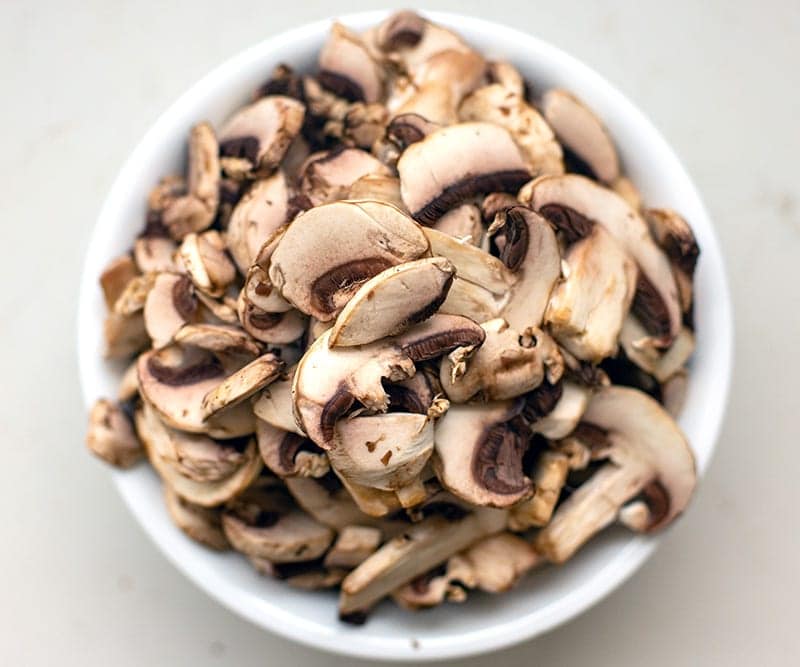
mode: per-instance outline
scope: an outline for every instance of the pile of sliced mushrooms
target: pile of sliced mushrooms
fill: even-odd
[[[240,551],[259,572],[306,589],[338,588],[340,618],[357,624],[386,595],[410,610],[465,600],[470,591],[502,592],[539,565],[564,562],[601,530],[617,521],[638,533],[660,530],[684,511],[696,484],[694,457],[676,421],[687,386],[686,363],[694,348],[692,309],[693,274],[699,250],[689,225],[672,210],[647,208],[624,173],[611,138],[598,116],[565,89],[532,90],[511,63],[487,60],[451,31],[404,10],[361,35],[334,23],[313,75],[300,75],[284,64],[218,129],[203,121],[189,131],[187,172],[162,178],[148,198],[146,220],[129,253],[114,260],[99,278],[109,312],[104,326],[108,357],[130,362],[115,400],[100,399],[91,411],[87,439],[91,451],[115,466],[129,467],[145,456],[163,481],[167,510],[186,535],[212,549]]]

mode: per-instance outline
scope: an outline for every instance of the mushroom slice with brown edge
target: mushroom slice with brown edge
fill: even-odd
[[[120,406],[106,399],[99,399],[93,406],[89,415],[89,422],[86,439],[87,446],[91,452],[108,463],[121,468],[129,468],[140,460],[144,454],[144,450],[133,429],[129,419]]]
[[[404,202],[414,218],[425,224],[431,224],[452,207],[481,192],[515,191],[529,178],[530,174],[518,148],[506,129],[489,123],[461,123],[440,129],[408,147],[401,156],[397,165],[401,183],[401,192]]]
[[[628,517],[627,525],[640,532],[652,532],[666,526],[680,514],[689,502],[696,484],[695,460],[685,437],[671,416],[654,400],[642,392],[629,388],[613,386],[602,388],[594,395],[582,421],[601,431],[608,443],[607,462],[601,467],[560,505],[550,523],[538,534],[535,545],[538,551],[552,562],[561,563],[567,560],[589,539],[620,516]]]
[[[152,288],[148,293],[144,307],[144,320],[148,335],[152,338],[154,348],[161,348],[170,343],[175,335],[184,325],[193,321],[197,315],[198,303],[192,283],[188,276],[169,273],[163,273],[158,275]]]
[[[179,253],[183,266],[196,288],[214,297],[222,296],[227,288],[234,280],[236,276],[236,269],[227,254],[225,242],[217,230],[211,230],[201,234],[191,233],[185,237],[179,249]]]
[[[541,101],[542,112],[563,146],[574,154],[589,167],[593,175],[600,181],[606,184],[613,184],[620,175],[619,159],[611,137],[602,122],[585,104],[572,94],[562,89],[551,89],[544,94]]]
[[[296,367],[292,367],[286,370],[282,375],[263,390],[260,395],[253,403],[253,411],[258,418],[278,429],[294,433],[301,436],[306,436],[298,425],[294,417],[292,394],[292,386]]]
[[[302,126],[305,114],[305,107],[301,102],[285,96],[272,95],[263,98],[238,110],[224,125],[219,135],[220,163],[226,174],[237,179],[250,178],[269,174],[277,168],[292,141],[298,134]]]
[[[524,475],[522,458],[529,445],[530,432],[519,417],[525,402],[519,400],[467,405],[452,405],[445,416],[437,423],[435,438],[434,468],[442,485],[453,494],[470,503],[483,506],[508,507],[529,496],[532,491],[531,481]]]
[[[369,410],[384,412],[388,409],[389,398],[381,381],[398,382],[415,375],[415,362],[423,361],[443,355],[457,347],[478,346],[482,343],[485,335],[482,329],[470,320],[456,316],[436,315],[401,335],[367,345],[332,349],[329,345],[330,329],[315,341],[303,357],[294,376],[293,393],[295,417],[299,425],[313,441],[326,450],[334,445],[334,425],[357,401]]]
[[[115,359],[125,359],[139,352],[148,346],[149,338],[142,312],[137,312],[131,315],[125,316],[111,311],[104,321],[103,330],[105,345],[104,355],[108,358]]]
[[[350,525],[343,528],[339,533],[335,542],[325,557],[324,563],[327,568],[334,568],[353,569],[359,565],[368,557],[377,550],[382,540],[381,530],[375,527],[356,525]]]
[[[344,346],[363,345],[388,336],[399,334],[410,326],[426,319],[435,313],[446,297],[455,273],[455,268],[449,260],[438,256],[414,261],[388,268],[362,285],[338,315],[328,340],[331,346]]]
[[[591,396],[591,391],[584,386],[574,382],[564,381],[561,385],[561,393],[551,410],[547,414],[540,416],[531,422],[532,431],[550,439],[558,439],[563,438],[573,431],[582,418]]]
[[[284,481],[295,502],[306,512],[319,522],[338,530],[352,524],[367,525],[373,525],[377,520],[365,515],[357,506],[348,492],[332,472],[320,479],[304,477],[287,477]]]
[[[580,359],[595,363],[614,354],[617,348],[619,335],[634,295],[636,280],[636,267],[628,255],[611,235],[601,227],[592,230],[590,235],[572,244],[564,257],[565,277],[554,289],[545,314],[545,321],[560,344]]]
[[[400,150],[405,150],[408,146],[421,140],[443,126],[439,123],[433,122],[418,113],[403,113],[395,116],[386,127],[386,138],[398,146]]]
[[[383,95],[383,73],[381,67],[372,57],[360,37],[337,22],[332,25],[330,35],[319,54],[318,62],[320,70],[318,76],[320,83],[337,95],[350,101],[379,102]]]
[[[329,463],[326,454],[310,440],[304,436],[277,428],[258,418],[256,425],[256,431],[260,453],[267,467],[274,473],[280,477],[298,476],[307,477],[323,477],[329,470]]]
[[[545,332],[537,329],[526,330],[523,335],[509,326],[505,320],[498,318],[486,322],[481,325],[486,334],[484,342],[474,354],[471,349],[457,348],[441,362],[440,381],[448,398],[457,403],[463,403],[480,393],[483,400],[504,400],[525,394],[540,385],[546,376],[550,383],[556,383],[561,377],[564,367],[563,360],[556,344]]]
[[[254,257],[250,266],[246,271],[245,283],[239,297],[240,303],[243,299],[246,304],[254,306],[260,310],[269,313],[283,313],[292,309],[292,304],[285,300],[269,279],[268,272],[272,256],[288,228],[288,224],[278,228],[266,237]]]
[[[389,176],[378,174],[368,174],[361,177],[350,185],[347,195],[347,199],[364,200],[374,200],[388,203],[393,205],[405,212],[404,207],[400,193],[399,179],[393,176]]]
[[[524,98],[526,93],[526,84],[520,72],[510,63],[506,61],[497,60],[487,63],[486,74],[488,80],[490,84],[498,84],[510,92]]]
[[[466,241],[475,246],[481,246],[484,231],[481,222],[481,215],[479,209],[473,204],[462,204],[447,212],[433,224],[432,228],[461,240]]]
[[[164,492],[165,503],[169,514],[175,524],[188,536],[195,541],[217,551],[225,551],[231,547],[222,530],[221,523],[221,513],[218,509],[203,507],[190,502],[179,496],[169,485],[164,485]]]
[[[302,336],[306,330],[308,317],[293,309],[283,312],[271,312],[263,310],[251,303],[242,293],[237,302],[237,310],[239,319],[243,328],[251,336],[262,343],[285,344],[292,343]]]
[[[232,358],[245,360],[245,363],[252,360],[261,354],[261,348],[248,334],[237,327],[229,325],[205,324],[186,324],[174,336],[175,342],[184,346],[188,345],[211,351],[220,356],[228,356]]]
[[[302,170],[302,178],[299,191],[308,197],[311,203],[316,206],[344,199],[355,182],[368,175],[379,176],[391,176],[390,170],[381,162],[367,151],[356,148],[343,147],[334,149],[310,159]]]
[[[273,563],[267,559],[254,556],[247,556],[250,562],[259,574],[273,577],[293,587],[303,590],[324,590],[337,586],[347,574],[346,570],[338,568],[326,568],[321,558],[310,561],[291,563]]]
[[[283,369],[284,364],[277,356],[267,352],[225,378],[220,384],[208,392],[204,397],[202,403],[202,414],[205,420],[225,410],[232,408],[261,390],[277,378]]]
[[[174,259],[174,255],[177,249],[176,243],[166,235],[152,235],[146,234],[138,237],[134,242],[133,252],[136,265],[142,273],[159,272],[176,272],[176,265]]]
[[[523,154],[527,168],[532,175],[553,174],[563,174],[564,170],[562,149],[555,137],[551,128],[535,108],[526,101],[523,95],[509,90],[501,84],[492,84],[477,89],[464,99],[459,108],[459,115],[462,121],[480,121],[493,123],[508,130]]]
[[[652,340],[643,326],[633,315],[629,314],[623,324],[619,339],[626,356],[634,363],[662,383],[665,382],[685,365],[695,348],[695,339],[691,330],[684,326],[667,349],[660,349],[652,344]]]
[[[519,197],[546,218],[564,235],[568,243],[589,235],[596,223],[606,229],[638,264],[639,272],[636,295],[633,304],[633,311],[660,345],[667,346],[681,327],[681,311],[676,284],[669,261],[653,240],[644,220],[616,193],[582,176],[569,174],[561,176],[546,176],[536,179],[520,191]]]
[[[508,295],[497,295],[470,281],[461,279],[456,276],[453,281],[447,297],[439,309],[439,313],[463,316],[480,323],[499,317],[508,300]]]
[[[418,225],[392,205],[373,201],[351,201],[334,203],[316,207],[299,215],[285,232],[272,255],[269,270],[269,279],[285,298],[301,311],[323,321],[334,319],[341,309],[364,282],[389,267],[419,258],[428,252],[428,242]]]
[[[402,534],[390,540],[364,561],[343,580],[339,602],[339,613],[342,620],[353,622],[363,621],[366,613],[374,604],[389,593],[482,538],[501,531],[505,526],[507,512],[489,508],[475,508],[475,510],[452,522],[440,515],[431,516],[412,526]]]
[[[152,273],[149,273],[136,276],[128,282],[125,288],[119,295],[113,306],[112,310],[116,313],[123,316],[129,316],[143,309],[148,295],[154,284],[158,274]]]
[[[514,531],[521,532],[533,527],[545,526],[550,520],[567,479],[570,468],[569,457],[563,453],[546,449],[538,456],[530,475],[534,491],[532,496],[511,507],[509,514],[509,528]]]
[[[129,253],[113,259],[104,269],[100,276],[99,281],[104,297],[106,308],[111,309],[117,301],[128,285],[135,277],[139,275],[139,271],[133,259]]]
[[[138,395],[139,391],[138,384],[138,377],[135,359],[127,367],[124,371],[117,390],[117,401],[124,402],[133,401]]]
[[[472,545],[460,554],[471,566],[474,576],[474,587],[489,593],[501,593],[509,590],[526,573],[540,564],[542,560],[530,543],[518,536],[506,532],[502,532],[482,539]]]
[[[157,350],[152,350],[140,355],[137,364],[140,393],[143,399],[154,408],[167,425],[192,433],[205,433],[217,438],[232,438],[250,434],[255,430],[255,419],[249,404],[241,404],[205,421],[202,410],[203,399],[209,392],[217,388],[227,375],[219,359],[209,352],[195,348],[183,348],[173,345]]]
[[[447,559],[446,564],[441,564],[413,579],[392,592],[392,600],[405,610],[414,611],[434,607],[445,602],[461,603],[467,601],[467,590],[475,587],[476,582],[475,573],[470,563],[460,554],[456,554]]]

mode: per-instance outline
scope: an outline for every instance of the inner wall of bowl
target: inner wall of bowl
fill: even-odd
[[[562,568],[548,568],[529,577],[516,590],[501,596],[472,595],[468,604],[444,607],[414,616],[384,603],[364,627],[354,628],[337,623],[335,595],[301,592],[255,574],[243,558],[235,554],[214,554],[191,542],[173,526],[164,509],[159,482],[151,469],[141,465],[134,471],[115,474],[121,493],[138,519],[171,560],[193,580],[232,609],[253,621],[300,640],[338,651],[376,657],[438,657],[470,653],[513,642],[548,629],[590,605],[631,573],[651,551],[655,542],[618,530],[607,531]],[[619,147],[625,168],[650,205],[672,206],[692,221],[703,253],[698,272],[697,308],[698,344],[687,403],[681,422],[695,449],[702,470],[712,451],[718,421],[704,416],[721,414],[727,375],[725,354],[712,348],[711,341],[728,341],[724,280],[712,228],[693,187],[669,148],[639,113],[609,85],[575,60],[530,37],[474,19],[432,12],[431,18],[459,30],[470,43],[490,56],[506,58],[517,66],[538,92],[557,84],[577,92],[603,117]],[[100,395],[114,395],[121,369],[100,360],[103,301],[95,282],[106,261],[129,248],[144,219],[146,194],[159,177],[183,169],[186,134],[192,124],[205,118],[217,126],[263,82],[277,63],[285,62],[301,70],[311,70],[329,23],[318,23],[286,33],[244,52],[197,84],[156,123],[126,164],[106,202],[88,254],[79,321],[80,363],[87,403]],[[347,24],[360,31],[381,19],[383,11],[346,18]],[[722,295],[716,304],[714,291],[720,289],[718,280],[722,280]]]

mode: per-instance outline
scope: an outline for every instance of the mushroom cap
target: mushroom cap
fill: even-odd
[[[352,185],[365,176],[390,176],[391,172],[382,162],[369,153],[358,148],[341,147],[319,154],[311,155],[302,169],[302,178],[300,186],[301,193],[307,196],[314,207],[346,198]]]
[[[274,473],[280,477],[299,476],[321,477],[328,473],[329,469],[328,459],[323,451],[305,436],[277,428],[258,418],[256,422],[256,432],[260,452],[266,466]]]
[[[164,485],[164,492],[165,505],[174,523],[190,538],[216,551],[225,551],[231,547],[222,530],[221,523],[221,514],[219,510],[205,507],[192,503],[178,495],[169,485]]]
[[[142,446],[135,434],[130,421],[120,406],[106,399],[99,399],[93,406],[89,415],[89,424],[86,437],[87,446],[91,452],[108,463],[121,468],[129,468],[140,460],[144,453]]]
[[[214,388],[205,395],[202,402],[202,414],[205,420],[239,404],[259,391],[275,380],[280,374],[284,366],[283,362],[275,355],[271,353],[266,353],[252,361],[225,378]]]
[[[286,312],[270,312],[262,310],[241,296],[237,303],[238,315],[243,328],[254,338],[264,343],[270,343],[278,345],[291,343],[299,339],[306,331],[308,318],[297,310],[292,309]]]
[[[169,344],[177,332],[186,324],[194,320],[198,307],[198,303],[192,283],[188,276],[170,273],[161,273],[156,277],[153,285],[147,295],[144,307],[144,319],[147,332],[153,342],[153,347],[161,348]]]
[[[446,258],[432,257],[405,263],[386,269],[363,284],[340,312],[332,329],[329,340],[330,346],[350,346],[367,344],[385,337],[395,335],[433,315],[446,297],[453,279],[455,268]]]
[[[460,123],[436,130],[420,141],[410,145],[402,154],[397,165],[400,178],[403,201],[414,218],[425,224],[432,224],[447,210],[478,193],[498,191],[515,191],[526,181],[530,174],[521,155],[510,134],[504,128],[488,123]]]
[[[378,102],[383,96],[383,73],[378,63],[373,59],[361,38],[336,21],[332,26],[329,38],[321,49],[318,59],[320,83],[337,95],[351,101]]]
[[[319,206],[300,214],[289,227],[272,255],[268,277],[282,295],[301,311],[323,321],[334,319],[363,282],[391,266],[413,260],[428,253],[428,243],[420,227],[398,209],[390,204],[371,201],[348,201]]]

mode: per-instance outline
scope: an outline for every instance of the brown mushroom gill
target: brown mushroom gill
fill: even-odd
[[[522,472],[522,459],[528,444],[526,438],[508,424],[496,424],[485,430],[473,457],[472,464],[473,475],[488,489],[496,494],[516,494],[525,489],[529,483]]]
[[[348,293],[354,293],[362,283],[390,267],[392,263],[386,259],[379,257],[352,260],[335,267],[319,276],[312,284],[311,291],[311,298],[313,306],[320,312],[327,314],[335,313],[337,306],[334,302],[334,296],[341,298]]]
[[[147,361],[148,369],[151,375],[159,382],[166,385],[176,387],[199,383],[214,378],[223,376],[225,372],[219,360],[215,357],[208,355],[195,358],[192,362],[178,366],[168,366],[162,363],[158,357],[152,355]]]

